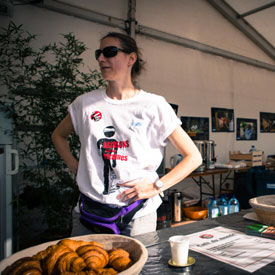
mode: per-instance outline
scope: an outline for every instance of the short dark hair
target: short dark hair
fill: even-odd
[[[108,34],[103,37],[102,37],[100,41],[104,40],[104,39],[109,37],[113,38],[117,38],[120,42],[123,49],[131,53],[131,52],[135,52],[137,56],[137,59],[132,68],[131,72],[131,76],[133,79],[139,75],[144,68],[144,62],[141,57],[141,53],[139,49],[135,40],[130,36],[125,34],[114,32],[109,32]]]

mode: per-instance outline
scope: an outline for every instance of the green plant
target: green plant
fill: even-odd
[[[105,85],[100,73],[96,70],[90,70],[85,67],[81,56],[88,48],[71,33],[63,35],[63,42],[49,44],[36,50],[32,45],[37,39],[38,35],[33,35],[23,29],[22,25],[17,26],[11,21],[8,27],[0,32],[0,81],[1,89],[8,89],[1,99],[3,103],[7,99],[12,102],[12,106],[1,105],[12,117],[14,122],[14,134],[20,153],[20,161],[23,178],[22,186],[28,186],[30,190],[34,189],[39,198],[46,223],[50,232],[58,232],[65,229],[69,231],[71,211],[75,204],[78,197],[78,192],[74,177],[68,172],[63,162],[57,154],[50,137],[52,132],[60,121],[67,115],[67,107],[77,96]],[[73,154],[78,158],[79,142],[77,135],[71,135],[69,139]]]

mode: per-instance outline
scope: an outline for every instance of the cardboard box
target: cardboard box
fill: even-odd
[[[262,157],[263,159],[262,151],[254,151],[252,152],[247,154],[243,154],[239,152],[237,153],[233,152],[229,152],[229,159],[233,161],[245,161],[247,166],[253,167],[254,166],[258,166],[262,165]]]

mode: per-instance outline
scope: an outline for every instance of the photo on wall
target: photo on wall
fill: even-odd
[[[187,133],[191,138],[193,140],[209,140],[209,118],[207,117],[197,117],[185,116],[181,116],[182,127]]]
[[[238,118],[237,119],[237,123],[236,139],[239,140],[257,140],[257,119]]]
[[[220,108],[216,108],[212,107],[211,109],[212,127],[212,132],[234,132],[234,110],[232,109]]]
[[[260,132],[263,133],[275,133],[275,113],[260,112]]]

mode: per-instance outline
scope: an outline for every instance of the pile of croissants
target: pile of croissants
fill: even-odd
[[[121,248],[114,248],[108,251],[104,249],[104,245],[101,243],[93,241],[83,241],[79,240],[63,239],[56,244],[50,246],[44,250],[41,251],[31,257],[25,257],[16,261],[2,272],[2,275],[112,275],[125,270],[131,266],[132,262],[129,253],[125,250]]]

